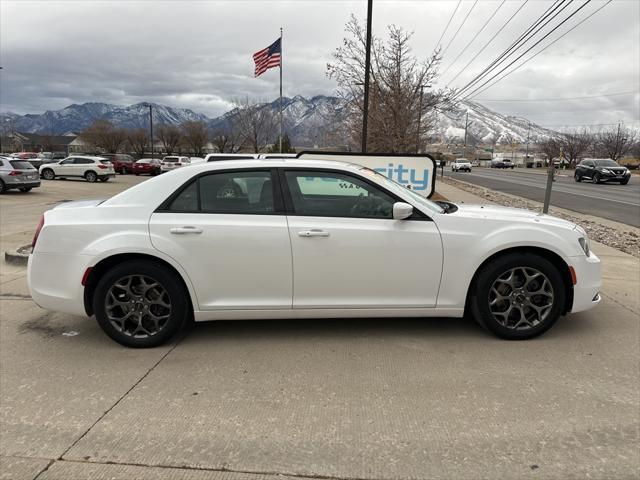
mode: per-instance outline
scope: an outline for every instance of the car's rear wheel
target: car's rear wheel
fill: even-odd
[[[470,297],[473,316],[480,324],[501,338],[512,340],[529,339],[541,334],[550,328],[562,314],[565,302],[565,292],[563,279],[557,268],[548,260],[535,254],[525,253],[512,253],[496,259],[485,266],[474,282],[475,290]]]
[[[175,274],[163,266],[147,261],[139,260],[118,265],[107,272],[97,284],[93,301],[94,312],[100,326],[109,337],[125,346],[142,348],[155,347],[169,340],[181,327],[189,314],[188,294]]]
[[[4,181],[0,180],[0,194],[4,193],[7,190]]]
[[[97,181],[98,177],[98,176],[95,172],[91,171],[87,171],[84,176],[84,177],[88,182],[93,183]]]
[[[46,180],[51,180],[55,179],[55,175],[54,171],[48,168],[42,171],[42,178],[44,178]]]
[[[19,189],[21,192],[28,192],[32,190],[32,187],[23,187]]]

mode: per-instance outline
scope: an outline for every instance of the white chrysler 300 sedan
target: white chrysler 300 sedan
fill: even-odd
[[[563,219],[511,208],[435,203],[369,169],[355,164],[316,160],[268,159],[213,162],[184,168],[141,183],[105,201],[67,202],[45,213],[35,235],[28,268],[30,291],[35,302],[45,309],[76,315],[95,315],[102,329],[115,341],[131,347],[151,347],[168,340],[188,320],[356,317],[461,317],[467,312],[491,332],[506,339],[527,339],[546,331],[562,314],[587,310],[600,302],[600,261],[590,250],[585,230]]]

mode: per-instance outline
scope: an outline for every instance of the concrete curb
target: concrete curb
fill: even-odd
[[[29,245],[25,245],[13,250],[5,252],[5,262],[9,264],[27,266],[29,256],[32,248],[30,244]]]

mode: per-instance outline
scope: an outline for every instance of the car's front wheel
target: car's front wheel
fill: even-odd
[[[595,173],[592,180],[593,183],[597,184],[601,183],[601,174],[599,173]]]
[[[23,187],[19,189],[21,192],[28,192],[32,190],[32,187]]]
[[[501,338],[512,340],[529,339],[541,334],[550,328],[561,315],[565,304],[565,292],[563,279],[559,271],[549,260],[531,253],[513,253],[493,260],[480,271],[476,279],[471,297],[471,308],[476,321]]]
[[[100,326],[107,335],[120,344],[130,347],[145,348],[158,346],[173,337],[184,323],[189,313],[188,294],[175,274],[159,264],[141,260],[118,265],[107,272],[97,284],[93,300],[94,311]]]
[[[627,185],[629,182],[629,178],[627,178],[625,179],[620,181],[620,184],[623,185]]]
[[[574,174],[574,178],[575,182],[580,183],[582,179],[581,175],[577,172]]]

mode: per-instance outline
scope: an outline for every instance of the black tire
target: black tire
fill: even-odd
[[[0,194],[2,194],[6,192],[7,191],[5,183],[1,180],[0,181]]]
[[[55,174],[53,170],[49,168],[43,169],[41,176],[46,180],[54,180],[55,178]]]
[[[482,268],[475,280],[470,297],[471,312],[478,323],[498,337],[509,340],[523,340],[533,338],[547,331],[558,319],[562,314],[565,304],[565,286],[561,275],[557,268],[547,259],[531,253],[512,253],[497,258]],[[537,316],[531,307],[517,307],[517,298],[509,297],[508,304],[510,308],[503,311],[516,314],[512,318],[510,313],[500,322],[492,312],[489,304],[494,284],[512,269],[527,268],[531,274],[534,270],[546,277],[547,287],[551,289],[552,297],[548,311],[543,314],[544,318],[539,318],[533,320],[530,325],[519,328],[515,325],[504,325],[517,321],[518,316]],[[548,297],[548,293],[544,295],[530,296],[539,303],[542,297]],[[503,308],[497,302],[497,309]],[[539,277],[532,282],[540,282]]]
[[[93,183],[97,181],[98,179],[98,175],[94,172],[90,170],[90,171],[85,172],[84,176],[85,180],[91,183]]]
[[[620,181],[620,185],[627,185],[629,182],[629,178],[625,179]]]
[[[124,346],[138,348],[149,348],[158,346],[164,343],[174,336],[185,323],[190,313],[188,294],[180,280],[174,273],[162,265],[147,260],[134,260],[116,266],[103,275],[96,287],[93,299],[93,307],[97,321],[102,329],[110,338]],[[167,295],[163,300],[168,298],[170,307],[168,318],[156,332],[150,335],[142,336],[135,336],[126,330],[134,327],[131,323],[142,325],[143,320],[130,320],[122,324],[125,328],[120,328],[109,319],[107,311],[107,298],[112,287],[118,289],[114,284],[130,276],[144,277],[156,282],[163,288]],[[140,316],[149,315],[138,309]],[[124,303],[128,297],[124,295]]]
[[[139,176],[140,174],[139,173],[135,173],[135,176]]]
[[[28,192],[32,190],[32,187],[23,187],[18,189],[22,192]]]
[[[595,173],[592,180],[593,183],[598,184],[601,182],[601,174],[599,173]]]
[[[102,182],[105,182],[109,180],[109,177],[102,177],[98,179]]]
[[[574,175],[574,178],[575,182],[580,183],[582,181],[582,177],[577,171]]]

